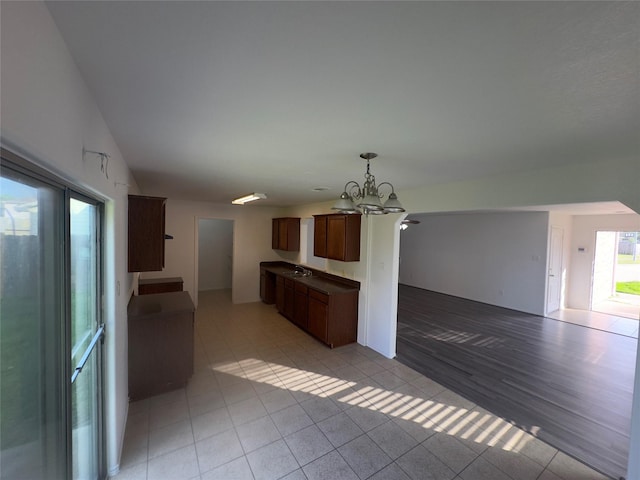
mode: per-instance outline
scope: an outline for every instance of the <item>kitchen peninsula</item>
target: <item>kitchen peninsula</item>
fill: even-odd
[[[183,387],[194,372],[194,317],[195,307],[188,292],[184,291],[169,292],[132,296],[128,306],[128,322],[129,344],[128,350],[129,366],[129,397],[134,401]]]

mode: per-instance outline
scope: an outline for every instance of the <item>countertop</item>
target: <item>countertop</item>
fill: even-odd
[[[153,316],[173,315],[177,313],[189,312],[193,312],[195,308],[190,296],[187,291],[162,293],[133,296],[130,301],[127,310],[129,319],[136,318],[143,318]]]
[[[282,262],[262,262],[260,265],[261,268],[276,275],[291,279],[308,287],[329,295],[355,291],[359,291],[359,282],[352,280],[324,273],[305,267],[313,272],[312,276],[290,275],[294,270],[295,265],[289,264]]]

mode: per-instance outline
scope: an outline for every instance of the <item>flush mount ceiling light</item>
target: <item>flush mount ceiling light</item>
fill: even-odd
[[[238,198],[234,199],[231,204],[236,204],[243,205],[246,203],[261,199],[265,199],[268,197],[263,193],[254,193]]]
[[[351,180],[346,183],[343,192],[332,209],[342,213],[357,213],[361,212],[366,215],[372,215],[404,212],[405,210],[400,203],[394,191],[393,185],[388,182],[383,182],[376,186],[375,178],[370,172],[370,160],[379,156],[375,153],[368,153],[363,153],[359,156],[367,161],[367,167],[364,183],[362,187],[355,181]],[[385,196],[379,193],[379,188],[385,185],[390,186],[391,192],[383,205],[380,200]]]

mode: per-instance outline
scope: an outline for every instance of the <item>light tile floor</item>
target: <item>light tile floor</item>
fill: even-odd
[[[548,314],[547,317],[566,322],[584,326],[590,328],[601,330],[620,335],[627,336],[638,339],[639,333],[640,323],[638,319],[628,318],[612,313],[566,308]]]
[[[589,468],[405,366],[357,344],[329,350],[279,315],[274,307],[259,303],[231,305],[229,291],[200,292],[196,321],[195,373],[186,388],[130,404],[118,480],[234,480],[306,479],[445,480],[581,480],[606,478]]]

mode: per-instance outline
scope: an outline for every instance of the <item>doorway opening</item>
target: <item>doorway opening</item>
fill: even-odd
[[[591,310],[598,312],[639,320],[640,312],[640,232],[598,231],[596,235],[596,244],[592,278]]]
[[[233,234],[234,220],[198,218],[198,250],[196,282],[198,292],[214,290],[231,290],[233,273]]]

